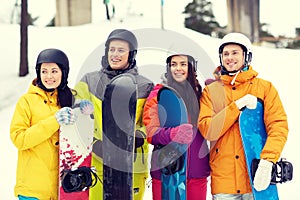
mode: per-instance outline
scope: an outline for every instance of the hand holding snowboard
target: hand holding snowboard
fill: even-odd
[[[171,129],[170,133],[170,137],[172,141],[183,144],[188,144],[192,141],[193,137],[193,126],[190,124],[184,124],[180,125]]]
[[[78,117],[74,112],[74,111],[72,108],[68,107],[64,107],[62,108],[56,112],[55,116],[57,120],[60,125],[73,125],[76,121]],[[89,115],[93,113],[94,109],[92,102],[88,100],[82,100],[80,103],[80,109],[81,113],[85,115]]]
[[[261,159],[258,165],[258,167],[254,177],[254,182],[253,180],[254,187],[257,191],[261,191],[266,189],[269,185],[271,181],[271,177],[273,165],[273,163],[269,161],[262,159]]]
[[[80,103],[80,109],[81,113],[85,115],[89,115],[93,113],[94,111],[94,107],[91,101],[87,100],[82,100]]]
[[[234,102],[236,102],[236,104],[240,110],[245,107],[249,109],[255,109],[257,104],[257,97],[254,96],[250,94],[247,94]]]
[[[57,111],[55,115],[56,119],[60,125],[70,125],[74,124],[77,118],[77,117],[74,113],[73,109],[69,107],[65,107],[61,108],[61,109]]]

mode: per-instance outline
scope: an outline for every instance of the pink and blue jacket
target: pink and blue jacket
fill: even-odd
[[[160,125],[158,111],[158,104],[157,97],[159,89],[164,86],[161,84],[157,84],[152,91],[148,97],[147,101],[144,107],[143,120],[146,127],[147,133],[147,141],[154,146],[153,152],[159,149],[159,146],[171,143],[170,132],[172,128],[168,127],[161,127]],[[187,175],[188,179],[197,178],[205,178],[210,175],[209,158],[209,151],[208,147],[207,142],[200,133],[196,126],[194,126],[194,138],[188,148],[187,153],[188,157],[187,161]],[[158,163],[157,162],[156,154],[152,152],[151,165],[151,169],[150,173],[152,178],[160,179],[161,175]]]

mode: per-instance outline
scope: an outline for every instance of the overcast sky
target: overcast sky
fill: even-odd
[[[281,35],[290,36],[295,36],[295,28],[300,26],[299,20],[300,18],[300,11],[299,13],[300,1],[298,0],[287,0],[283,1],[277,0],[260,0],[260,6],[261,10],[260,15],[260,22],[269,24],[268,30],[275,36]],[[40,14],[44,18],[48,18],[52,16],[55,9],[55,0],[29,0],[28,3],[29,11],[35,14]],[[217,20],[222,26],[227,24],[227,17],[226,0],[210,0],[213,4],[213,10]],[[0,22],[4,20],[4,18],[10,16],[11,11],[16,0],[0,0]],[[176,7],[180,6],[184,7],[187,3],[193,0],[179,0],[176,4]],[[165,0],[165,6],[175,6],[175,5],[171,2],[175,0]],[[156,6],[155,1],[160,5],[160,0],[152,0],[152,5]],[[100,1],[102,5],[102,0],[91,0],[98,3],[95,5],[99,5]],[[132,2],[143,1],[147,2],[148,0],[131,0]],[[149,4],[147,4],[147,10],[153,10],[149,8]],[[17,0],[20,2],[22,0]],[[112,2],[115,0],[111,0]]]

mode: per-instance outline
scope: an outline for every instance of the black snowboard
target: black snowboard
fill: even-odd
[[[106,88],[102,107],[103,119],[102,118],[103,126],[103,200],[114,200],[118,199],[129,200],[133,200],[133,173],[134,145],[135,123],[137,96],[137,85],[135,79],[135,77],[130,74],[122,74],[112,79],[110,83]]]

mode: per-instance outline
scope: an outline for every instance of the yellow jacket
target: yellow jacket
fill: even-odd
[[[57,104],[57,92],[46,92],[33,84],[29,88],[28,92],[21,97],[17,102],[14,114],[11,122],[10,131],[10,137],[13,143],[18,148],[18,155],[17,172],[15,190],[15,196],[20,195],[35,197],[41,200],[56,200],[58,197],[58,156],[59,140],[58,135],[59,125],[55,118],[55,114],[59,107]]]
[[[234,83],[231,83],[235,76],[219,75],[219,68],[215,71],[217,80],[204,88],[200,103],[200,111],[198,127],[205,138],[211,141],[210,161],[211,171],[211,188],[212,194],[222,193],[235,194],[242,194],[251,192],[251,188],[246,166],[242,142],[240,135],[238,119],[240,112],[234,101],[247,94],[251,94],[257,97],[263,101],[264,109],[264,120],[268,138],[260,156],[261,158],[275,163],[279,158],[287,139],[288,129],[287,117],[277,91],[270,82],[257,77],[258,73],[250,66],[248,71],[245,71],[238,74]]]

